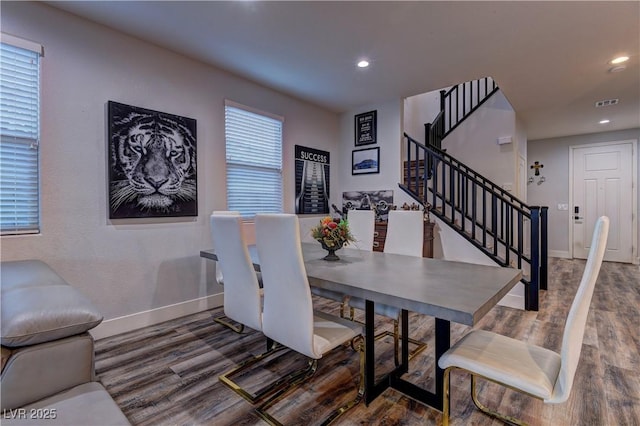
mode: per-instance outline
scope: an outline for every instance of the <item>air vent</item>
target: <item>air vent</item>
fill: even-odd
[[[618,104],[619,100],[620,99],[611,99],[607,100],[604,100],[598,101],[595,103],[595,107],[601,107],[614,105]]]

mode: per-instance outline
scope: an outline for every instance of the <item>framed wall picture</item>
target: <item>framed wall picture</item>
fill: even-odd
[[[352,151],[352,175],[380,173],[379,164],[380,147],[375,147],[373,148],[369,148]]]
[[[108,182],[109,219],[167,217],[197,216],[196,127],[197,120],[110,101],[108,107],[109,183]]]
[[[373,110],[362,114],[355,115],[355,145],[357,146],[373,144],[377,143],[377,111]]]
[[[328,152],[298,145],[295,145],[295,180],[296,184],[295,203],[295,214],[329,214],[330,174],[330,153]]]
[[[355,209],[362,210],[375,209],[376,213],[376,220],[380,220],[384,221],[388,220],[388,212],[393,206],[393,190],[379,190],[375,191],[355,191],[343,192],[342,199],[342,213],[346,215],[349,210]]]

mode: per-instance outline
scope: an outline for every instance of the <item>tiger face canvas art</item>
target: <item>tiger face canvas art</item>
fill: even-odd
[[[111,219],[159,217],[197,216],[196,131],[196,120],[110,101],[108,105],[109,127],[109,153],[110,157],[109,178],[109,213]]]

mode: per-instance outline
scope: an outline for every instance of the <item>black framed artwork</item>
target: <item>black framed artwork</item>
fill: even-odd
[[[330,174],[330,153],[328,152],[298,145],[295,145],[295,181],[296,185],[295,202],[295,214],[329,214]]]
[[[369,148],[352,151],[352,175],[380,173],[379,162],[380,150],[379,146],[374,148]]]
[[[355,116],[355,145],[357,146],[373,144],[377,143],[377,111],[375,110],[356,115]]]
[[[109,101],[108,106],[109,182],[109,219],[167,217],[197,216],[196,120],[166,113]]]

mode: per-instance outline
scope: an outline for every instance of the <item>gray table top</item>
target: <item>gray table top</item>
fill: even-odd
[[[321,259],[327,254],[318,243],[302,243],[306,270],[310,285],[327,289],[424,314],[459,323],[473,326],[504,296],[519,282],[522,276],[521,271],[517,269],[449,261],[419,257],[406,256],[344,248],[336,252],[341,260],[332,262]],[[216,260],[213,250],[201,251],[201,256]],[[255,265],[259,265],[255,248],[250,246],[250,252]]]

